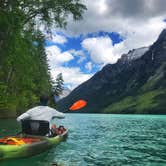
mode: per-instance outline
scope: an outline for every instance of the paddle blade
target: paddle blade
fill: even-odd
[[[69,109],[70,111],[74,111],[82,108],[86,106],[87,104],[88,103],[84,100],[79,100],[75,102]]]

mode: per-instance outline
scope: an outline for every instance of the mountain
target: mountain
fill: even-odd
[[[82,84],[75,89],[65,98],[59,101],[58,106],[59,110],[66,110],[73,103],[79,99],[83,99],[87,100],[88,104],[86,107],[81,110],[81,112],[92,113],[141,113],[166,114],[166,106],[165,102],[166,92],[166,28],[161,33],[156,42],[148,48],[147,47],[132,50],[125,54],[118,60],[116,64],[109,64],[103,67],[103,69],[95,74],[92,78]]]
[[[131,61],[135,60],[139,58],[147,51],[148,51],[149,47],[141,47],[143,48],[134,49],[129,51],[127,54],[123,54],[119,60],[120,61],[122,62],[120,63],[126,63],[127,61],[127,63]]]

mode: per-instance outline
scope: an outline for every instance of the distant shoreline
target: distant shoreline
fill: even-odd
[[[113,113],[79,113],[81,112],[77,113],[68,113],[70,112],[64,114],[99,114],[104,115],[102,114],[116,115],[166,115],[166,114],[142,114],[144,113],[140,114],[133,114],[129,113],[131,114],[127,114]],[[0,119],[16,119],[17,117],[18,116],[12,117],[14,116],[8,117],[1,117],[0,115]]]

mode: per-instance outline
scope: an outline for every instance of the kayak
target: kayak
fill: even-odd
[[[46,151],[52,147],[57,145],[61,142],[64,141],[67,136],[68,131],[66,130],[63,134],[55,136],[55,137],[38,136],[26,135],[15,136],[5,137],[1,139],[0,140],[0,160],[10,159],[14,158],[18,158],[29,157],[43,152]]]

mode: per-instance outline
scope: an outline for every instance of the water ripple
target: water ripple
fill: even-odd
[[[138,115],[112,115],[82,114],[70,114],[62,123],[69,128],[69,135],[67,141],[62,143],[58,146],[45,153],[38,156],[34,156],[33,158],[21,160],[16,160],[11,163],[9,162],[4,162],[0,164],[3,166],[17,166],[21,166],[22,163],[25,166],[34,166],[48,166],[54,162],[58,162],[62,166],[143,166],[141,165],[150,166],[166,166],[166,116]],[[10,133],[14,132],[9,129],[9,127],[5,128],[0,124],[2,129],[1,132],[5,133],[6,129]]]

